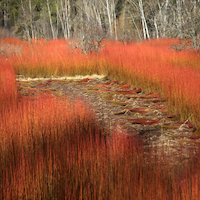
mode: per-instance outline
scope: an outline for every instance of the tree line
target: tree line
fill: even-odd
[[[0,0],[0,36],[11,36],[23,38],[29,41],[33,38],[37,39],[40,38],[48,39],[66,38],[64,39],[73,38],[71,39],[90,37],[90,36],[100,38],[99,40],[103,38],[116,39],[123,41],[148,39],[157,38],[168,38],[177,37],[182,39],[185,38],[199,38],[200,34],[200,0]]]

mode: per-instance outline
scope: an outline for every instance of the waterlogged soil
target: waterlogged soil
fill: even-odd
[[[76,98],[80,98],[84,100],[88,106],[93,109],[96,114],[97,118],[105,127],[105,132],[111,134],[116,134],[116,127],[118,128],[117,134],[125,134],[129,137],[136,134],[140,140],[144,143],[144,151],[148,154],[150,148],[156,150],[151,155],[160,157],[164,156],[172,165],[181,165],[187,162],[192,158],[194,159],[200,143],[200,137],[194,135],[195,126],[187,120],[188,121],[180,121],[179,115],[172,115],[168,113],[165,101],[156,93],[144,93],[142,88],[135,88],[130,86],[130,84],[120,84],[119,81],[111,81],[105,78],[86,78],[82,79],[72,79],[68,80],[63,79],[35,80],[22,81],[20,78],[17,82],[19,92],[28,97],[31,96],[36,96],[44,92],[49,92],[57,98],[68,98],[71,102]]]

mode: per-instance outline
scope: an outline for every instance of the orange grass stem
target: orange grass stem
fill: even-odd
[[[65,40],[60,39],[47,42],[39,39],[36,44],[30,44],[26,42],[21,42],[23,49],[21,53],[9,57],[8,61],[14,68],[16,73],[31,77],[42,77],[61,76],[81,74],[103,74],[108,75],[109,78],[115,80],[117,79],[125,83],[129,83],[134,87],[141,87],[143,91],[158,92],[166,99],[168,103],[169,111],[173,113],[179,113],[183,121],[186,120],[189,116],[193,115],[191,121],[195,124],[197,128],[200,128],[200,116],[199,118],[200,109],[199,104],[200,100],[199,81],[200,76],[199,67],[200,61],[199,54],[194,52],[174,52],[171,45],[179,41],[175,39],[165,39],[146,41],[140,43],[128,44],[122,45],[119,41],[113,42],[107,41],[104,50],[97,55],[95,54],[84,55],[78,50],[72,51]],[[9,38],[4,41],[15,44],[21,41]]]

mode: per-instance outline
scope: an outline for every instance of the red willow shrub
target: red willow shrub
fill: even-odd
[[[81,53],[78,49],[74,50],[70,49],[67,41],[61,39],[59,40],[50,41],[46,42],[42,40],[38,40],[36,44],[32,44],[23,42],[23,49],[21,53],[16,56],[12,56],[9,60],[16,72],[16,74],[20,74],[25,75],[29,77],[42,77],[61,76],[83,74],[103,73],[102,68],[99,67],[95,54],[87,55]]]
[[[83,102],[77,100],[73,103],[56,99],[49,95],[42,95],[41,97],[33,98],[26,98],[22,97],[18,99],[18,103],[12,106],[12,109],[4,109],[0,119],[0,153],[1,157],[0,162],[0,187],[4,188],[0,194],[0,199],[21,199],[25,196],[29,199],[39,199],[43,198],[47,199],[51,199],[55,196],[59,195],[64,186],[60,185],[60,179],[66,179],[67,177],[64,170],[68,168],[61,169],[62,165],[66,165],[70,164],[70,160],[76,159],[78,149],[82,144],[87,145],[91,144],[96,140],[101,140],[102,131],[95,119],[94,115],[89,108],[85,106]]]
[[[169,110],[173,113],[180,113],[182,120],[191,119],[198,129],[200,126],[200,121],[199,117],[200,109],[199,105],[200,97],[200,88],[199,90],[200,76],[199,65],[200,61],[199,56],[190,52],[173,52],[169,46],[177,40],[154,40],[152,41],[145,41],[135,45],[129,44],[123,46],[120,44],[106,47],[104,51],[100,53],[105,60],[108,66],[108,76],[112,79],[119,80],[130,83],[132,86],[141,87],[144,92],[158,92],[168,101]]]
[[[5,60],[1,59],[0,62],[0,97],[1,105],[4,101],[4,103],[12,101],[17,98],[17,87],[15,79],[15,73],[13,67],[10,66]]]
[[[104,137],[103,130],[95,119],[94,113],[82,102],[78,100],[73,103],[56,99],[49,95],[43,95],[36,98],[17,98],[17,103],[12,105],[12,109],[3,109],[0,116],[0,187],[4,189],[0,190],[0,199],[4,200],[11,199],[139,199],[160,199],[164,200],[195,199],[200,199],[200,188],[199,155],[197,154],[195,159],[190,166],[185,167],[181,164],[175,168],[169,168],[168,161],[164,156],[160,158],[152,156],[151,152],[143,152],[143,147],[134,136],[126,136],[126,133],[119,133],[116,129],[111,136]],[[198,103],[198,98],[191,94],[198,91],[198,68],[196,72],[188,67],[184,68],[184,64],[180,61],[179,65],[172,65],[172,61],[178,63],[177,54],[172,54],[165,46],[165,41],[159,48],[154,40],[155,49],[149,46],[148,42],[136,45],[128,44],[124,46],[118,43],[110,44],[97,56],[92,55],[84,56],[76,52],[68,57],[63,47],[53,48],[59,41],[52,41],[47,44],[24,46],[24,55],[17,57],[13,56],[8,59],[12,64],[16,61],[21,72],[33,75],[41,74],[51,75],[57,70],[56,74],[80,72],[84,70],[92,72],[97,72],[99,66],[107,72],[110,77],[135,85],[139,84],[145,90],[158,90],[165,95],[172,104],[179,108],[178,102],[184,100],[181,107],[191,100],[184,95],[189,94],[193,102]],[[1,85],[5,95],[9,95],[11,86],[3,87],[3,81]],[[15,84],[14,77],[10,70],[7,74]],[[51,50],[49,55],[44,46]],[[188,84],[184,79],[190,80]],[[38,54],[36,50],[41,48]]]
[[[144,41],[140,43],[128,43],[124,45],[117,41],[116,42],[106,41],[106,45],[102,52],[97,55],[94,54],[84,55],[77,49],[73,51],[69,48],[68,43],[64,40],[55,40],[46,42],[43,40],[38,40],[36,44],[30,44],[27,42],[21,42],[23,48],[22,53],[9,57],[8,61],[14,68],[16,73],[32,77],[42,77],[61,76],[81,74],[83,75],[96,73],[99,74],[105,74],[111,79],[129,83],[133,86],[140,88],[144,91],[161,93],[168,103],[169,109],[172,113],[179,113],[183,121],[190,118],[198,129],[200,126],[200,121],[199,114],[200,110],[198,102],[200,101],[199,82],[199,67],[200,61],[198,53],[193,53],[188,51],[184,52],[175,52],[171,46],[173,44],[179,41],[175,39],[161,39],[159,40]],[[6,42],[14,43],[13,39],[7,39]]]
[[[0,199],[4,200],[11,199],[56,199],[60,200],[67,199],[150,199],[178,200],[190,197],[197,200],[200,196],[199,190],[200,184],[200,177],[198,168],[199,164],[198,158],[190,167],[186,168],[182,165],[176,168],[169,168],[166,156],[160,158],[152,156],[151,151],[143,152],[143,146],[136,136],[128,136],[124,133],[114,130],[111,136],[103,137],[102,129],[99,125],[90,109],[86,108],[83,102],[77,101],[73,104],[68,103],[70,102],[60,101],[48,95],[35,99],[21,99],[17,107],[11,110],[7,110],[0,119],[0,153],[1,157],[0,162],[0,187],[4,189],[0,191]]]

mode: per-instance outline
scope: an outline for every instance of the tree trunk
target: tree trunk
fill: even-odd
[[[112,1],[113,7],[113,19],[114,25],[115,37],[116,41],[118,38],[117,33],[117,29],[116,18],[115,5],[115,4],[114,0]]]
[[[58,7],[56,4],[57,14],[57,15],[60,21],[63,33],[65,39],[69,38],[68,37],[64,24],[63,19],[62,19],[58,9]]]
[[[145,17],[143,8],[143,4],[142,0],[138,0],[140,13],[141,15],[142,24],[143,30],[144,39],[150,39],[148,28]]]
[[[159,36],[159,35],[157,23],[156,16],[154,16],[154,24],[156,33],[156,37],[158,40]]]
[[[95,6],[94,3],[92,6],[94,14],[97,20],[99,27],[102,27],[101,19],[99,11]]]
[[[70,10],[70,4],[69,0],[65,0],[65,8],[66,22],[67,36],[69,39],[71,34],[70,33],[70,27],[69,23],[70,17],[70,12],[69,14]]]
[[[27,39],[30,43],[31,42],[29,30],[27,24],[26,20],[25,22],[25,28]],[[21,0],[21,4],[23,13],[24,19],[26,19],[25,9],[24,8],[22,0]]]
[[[177,6],[177,10],[178,20],[177,18],[178,22],[177,20],[177,26],[179,34],[179,37],[182,38],[182,23],[181,8],[181,4],[180,0],[176,0]]]
[[[7,12],[7,8],[8,4],[7,6],[5,0],[4,1],[4,4],[3,17],[4,22],[3,20],[4,23],[3,26],[4,24],[4,29],[8,28],[7,27],[7,19],[8,21]]]
[[[130,11],[128,11],[131,17],[133,23],[136,29],[140,40],[142,40],[139,29],[138,28],[136,24],[133,16]]]
[[[47,0],[47,5],[49,17],[51,30],[52,32],[53,39],[57,39],[56,38],[54,30],[52,21],[50,8],[49,5],[49,0]]]
[[[112,37],[113,36],[112,27],[111,17],[110,12],[109,4],[108,0],[106,0],[106,6],[107,12],[109,23],[109,28],[110,36]]]
[[[33,25],[32,12],[31,0],[29,0],[29,7],[30,13],[31,27],[31,32],[32,36],[31,34],[32,38],[34,38],[34,34]]]
[[[162,31],[162,37],[166,37],[166,30],[167,16],[167,11],[169,0],[166,0],[164,8],[163,16]]]

